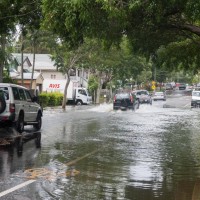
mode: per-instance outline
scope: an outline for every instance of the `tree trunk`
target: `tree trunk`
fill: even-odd
[[[65,75],[67,75],[67,80],[64,91],[64,95],[62,105],[62,109],[65,110],[66,110],[67,96],[67,91],[70,81],[70,79],[69,72]]]
[[[21,45],[21,85],[24,86],[23,70],[24,68],[23,65],[23,54],[24,46],[23,41],[24,43],[23,38],[23,30],[22,32]]]
[[[5,61],[5,49],[6,39],[4,35],[1,35],[0,38],[0,81],[2,84],[3,80],[3,72]]]
[[[35,60],[36,46],[35,42],[34,40],[33,49],[33,64],[31,78],[30,85],[30,89],[32,89],[33,78],[34,74],[35,66]]]
[[[110,95],[109,102],[112,102],[113,97],[112,86],[110,84]]]
[[[99,71],[98,76],[98,80],[99,78],[98,83],[99,81],[98,86],[96,98],[96,103],[99,104],[100,102],[100,94],[102,86],[101,79],[101,75]]]

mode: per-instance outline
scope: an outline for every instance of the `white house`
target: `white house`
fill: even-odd
[[[57,70],[54,60],[53,62],[50,54],[36,54],[35,57],[35,65],[34,70],[37,72],[41,73],[43,79],[57,79],[59,80],[66,79],[66,75],[65,75]],[[88,71],[84,69],[76,69],[74,73],[71,74],[70,79],[76,81],[78,81],[79,85],[87,88],[88,85],[89,71]],[[30,72],[32,71],[33,59],[33,54],[25,53],[24,56],[24,71]],[[15,61],[16,60],[17,60],[19,65],[18,66],[17,70],[20,74],[21,68],[21,54],[17,53],[13,53],[12,55]]]

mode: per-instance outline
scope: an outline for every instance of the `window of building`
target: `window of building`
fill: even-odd
[[[56,79],[56,75],[55,74],[51,74],[51,79]]]

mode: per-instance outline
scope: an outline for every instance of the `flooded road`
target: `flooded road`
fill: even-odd
[[[188,107],[189,97],[181,98],[182,106],[177,106],[181,104],[177,97],[166,101],[176,106],[175,107],[165,106],[166,102],[154,101],[152,106],[143,104],[136,112],[128,111],[112,111],[112,104],[105,104],[97,106],[68,107],[66,112],[50,109],[45,111],[43,119],[41,147],[37,148],[33,139],[23,145],[23,153],[19,156],[15,149],[4,148],[0,149],[0,195],[1,199],[10,200],[23,199],[27,200],[54,199],[68,199],[72,200],[93,199],[153,200],[200,200],[200,109],[191,109]],[[27,127],[27,131],[31,131],[31,127]]]

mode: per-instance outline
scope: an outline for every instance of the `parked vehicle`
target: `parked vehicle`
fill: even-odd
[[[194,88],[194,86],[189,84],[186,84],[186,89],[189,90],[193,90]]]
[[[138,90],[136,91],[135,92],[136,96],[139,101],[139,103],[147,103],[151,105],[152,105],[152,100],[151,96],[147,90]]]
[[[180,83],[179,86],[179,90],[185,90],[186,88],[186,84],[184,83]]]
[[[129,93],[119,93],[114,96],[113,105],[113,109],[115,110],[119,109],[123,110],[130,109],[134,110],[139,109],[139,102],[136,97],[135,94]]]
[[[92,98],[89,94],[86,88],[82,87],[78,87],[78,82],[72,81],[70,81],[67,91],[67,98],[68,102],[77,104],[78,105],[87,104],[91,104],[92,102]],[[64,91],[67,80],[46,79],[45,79],[43,82],[43,91],[50,92],[61,92],[63,95],[64,93]]]
[[[170,83],[166,83],[165,86],[165,90],[173,90],[173,85]]]
[[[153,100],[155,101],[160,100],[166,101],[166,96],[165,92],[155,92],[153,96]]]
[[[200,87],[199,89],[197,88],[192,91],[191,108],[192,107],[200,107]]]
[[[32,97],[31,94],[27,88],[14,84],[4,83],[0,83],[0,124],[1,126],[8,125],[13,125],[13,122],[18,132],[21,133],[24,131],[24,126],[27,125],[33,125],[36,130],[40,130],[42,125],[42,110],[41,106],[37,103],[37,99],[36,96]]]

